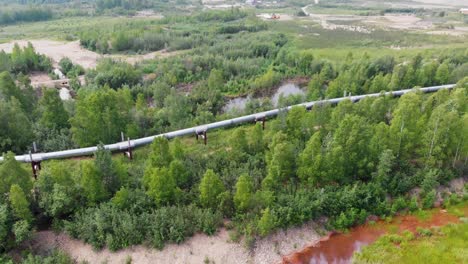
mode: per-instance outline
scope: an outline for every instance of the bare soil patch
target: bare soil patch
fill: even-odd
[[[35,83],[39,83],[48,82],[52,81],[52,80],[49,75],[45,72],[31,72],[29,75],[30,80],[32,84]]]
[[[56,248],[63,250],[79,262],[84,261],[91,263],[124,263],[129,256],[132,260],[132,263],[140,264],[151,263],[184,263],[203,263],[207,259],[214,263],[233,264],[255,264],[280,263],[283,256],[287,255],[294,251],[316,242],[321,237],[316,231],[317,225],[310,223],[298,228],[293,228],[286,231],[280,231],[268,237],[257,242],[256,246],[253,250],[249,251],[240,243],[229,242],[228,230],[223,228],[215,235],[211,237],[203,234],[197,234],[180,245],[171,244],[166,246],[163,250],[152,249],[141,245],[122,250],[116,252],[112,252],[107,249],[96,251],[90,246],[63,233],[57,234],[51,231],[40,231],[34,234],[33,238],[25,246],[31,248],[33,252],[40,253],[49,252],[51,249]]]

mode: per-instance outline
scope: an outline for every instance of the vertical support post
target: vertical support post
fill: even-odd
[[[37,179],[38,171],[41,170],[41,162],[39,161],[35,161],[33,160],[31,150],[29,153],[31,162],[32,172],[35,179],[36,181]]]
[[[134,159],[133,158],[133,154],[132,151],[130,138],[128,136],[128,148],[127,153],[128,153],[127,155],[130,160]]]
[[[264,115],[262,116],[257,116],[255,119],[255,123],[260,122],[262,123],[262,129],[265,130],[266,117]]]
[[[124,142],[125,140],[124,134],[121,130],[121,142]]]
[[[203,127],[199,127],[195,129],[195,133],[197,141],[198,141],[200,137],[203,139],[205,145],[207,145],[207,133],[208,127],[204,126]]]

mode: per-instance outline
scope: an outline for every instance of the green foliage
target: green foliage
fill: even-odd
[[[30,173],[23,168],[20,164],[15,158],[13,152],[8,152],[4,157],[4,161],[0,165],[0,193],[1,195],[0,202],[7,193],[9,193],[12,186],[15,185],[19,186],[24,194],[29,194],[32,188],[32,183]]]
[[[236,192],[234,196],[234,202],[236,206],[237,211],[240,212],[244,212],[250,208],[252,204],[253,190],[253,183],[251,177],[247,174],[242,174],[238,179],[238,180],[236,184]]]
[[[31,222],[33,217],[30,208],[30,204],[25,194],[20,186],[16,184],[12,184],[10,190],[9,195],[9,199],[13,213],[13,214],[17,219],[26,221],[27,222]]]
[[[435,200],[436,202],[436,190],[431,190],[431,191],[424,195],[424,197],[422,201],[422,208],[427,209],[432,208],[434,205]]]
[[[175,200],[176,186],[177,188],[176,182],[167,168],[156,168],[151,170],[144,175],[147,177],[147,181],[148,195],[154,199],[155,203],[159,206],[171,204]]]
[[[268,174],[262,183],[265,188],[270,189],[275,189],[280,188],[281,184],[286,182],[291,179],[295,176],[296,164],[295,158],[296,154],[294,145],[289,142],[281,142],[276,145],[273,150],[271,155],[271,159],[268,163]]]
[[[365,221],[367,217],[368,213],[363,209],[359,210],[355,208],[353,208],[341,213],[337,218],[333,224],[334,227],[339,230],[344,230],[357,224],[363,224]]]
[[[11,230],[12,226],[10,225],[12,224],[10,211],[9,210],[7,204],[0,203],[0,249],[3,251],[9,247],[9,237]]]
[[[24,7],[17,9],[16,7],[14,10],[9,8],[0,11],[0,24],[4,25],[8,24],[12,24],[20,22],[28,22],[48,20],[52,18],[53,14],[50,9],[33,6]]]
[[[10,58],[6,60],[6,64],[4,70],[6,70],[16,74],[22,73],[25,74],[29,73],[31,71],[50,71],[52,67],[52,63],[50,59],[44,55],[38,54],[35,50],[31,43],[29,42],[26,47],[21,48],[16,42],[13,48]]]
[[[16,222],[15,222],[12,229],[15,236],[15,242],[18,244],[30,238],[32,234],[31,229],[30,222],[26,220],[20,220]]]
[[[141,243],[146,240],[150,242],[155,248],[162,248],[166,242],[179,243],[183,242],[186,237],[190,236],[199,231],[209,234],[213,234],[222,221],[221,215],[205,209],[201,209],[193,206],[181,207],[163,207],[156,210],[146,208],[144,213],[118,209],[105,202],[98,207],[91,207],[81,212],[77,212],[74,217],[74,221],[66,223],[66,229],[72,236],[82,239],[96,248],[102,248],[105,244],[112,250],[116,250]]]
[[[59,62],[59,66],[63,74],[70,78],[79,76],[80,75],[84,74],[84,70],[82,66],[75,64],[67,57],[63,57]]]
[[[126,89],[122,89],[117,91],[108,88],[104,88],[95,92],[81,95],[79,95],[79,99],[76,104],[75,114],[71,119],[73,140],[81,146],[95,145],[100,142],[107,143],[115,142],[120,139],[120,133],[127,124],[129,120],[129,111],[132,103],[130,91]]]
[[[259,234],[262,236],[266,236],[273,231],[276,226],[274,215],[271,213],[269,208],[266,208],[262,213],[262,215],[258,223]]]
[[[22,264],[71,264],[75,263],[75,262],[72,257],[68,255],[64,252],[56,250],[53,250],[52,252],[45,256],[28,254],[23,260]]]
[[[201,205],[205,207],[205,208],[209,208],[216,209],[219,204],[218,196],[224,192],[225,188],[221,180],[217,174],[212,170],[208,169],[201,180],[199,188],[200,193],[200,197],[199,197]]]
[[[392,242],[396,239],[390,239],[391,235],[387,235],[380,238],[375,242],[365,247],[359,252],[355,253],[353,257],[353,262],[360,263],[452,263],[466,262],[466,233],[468,226],[467,224],[452,224],[442,228],[440,233],[434,234],[429,230],[422,231],[425,235],[416,237],[412,236],[406,237],[407,236],[392,235],[398,237],[399,243]]]
[[[9,101],[0,100],[0,122],[3,124],[0,127],[0,152],[12,151],[21,152],[28,148],[33,140],[32,125],[25,111],[21,107],[20,102],[14,98]],[[1,97],[1,91],[0,93],[0,99]]]
[[[80,184],[83,191],[83,195],[85,196],[87,201],[90,206],[94,205],[102,201],[108,197],[109,193],[107,193],[106,188],[103,183],[102,176],[98,170],[95,164],[89,161],[81,162],[81,175]]]
[[[95,166],[100,175],[102,179],[103,185],[107,193],[112,194],[116,192],[120,188],[121,182],[121,178],[117,167],[115,162],[113,162],[111,152],[105,149],[103,144],[99,144],[97,147],[97,151],[94,153],[95,161],[94,159]]]
[[[148,166],[153,167],[168,167],[170,164],[173,158],[169,149],[169,146],[167,138],[163,137],[156,137],[151,145],[151,153],[148,160]]]
[[[28,98],[26,92],[21,89],[15,84],[14,80],[11,75],[7,72],[2,72],[0,75],[0,99],[7,101],[11,101],[15,98],[20,104],[22,109],[26,111],[31,110],[33,106],[32,98]]]
[[[39,110],[41,113],[41,117],[39,123],[50,130],[55,129],[59,130],[64,128],[68,128],[69,126],[68,120],[69,118],[68,112],[66,111],[60,98],[58,90],[54,89],[48,89],[46,88],[42,90],[43,95],[39,102]]]
[[[170,177],[174,179],[178,187],[183,189],[187,189],[191,184],[191,172],[187,170],[187,169],[183,163],[179,160],[174,160],[170,163],[169,167],[169,171]]]
[[[121,88],[125,86],[131,86],[136,85],[140,81],[141,77],[141,73],[128,63],[122,62],[113,61],[109,59],[102,59],[98,64],[95,70],[89,71],[87,75],[87,78],[97,85],[100,86],[107,86],[113,89],[117,89]]]
[[[38,192],[38,201],[39,205],[47,215],[56,218],[72,213],[76,207],[79,194],[78,189],[72,177],[72,174],[65,164],[56,162],[58,163],[51,163],[41,171],[40,176],[35,184]]]

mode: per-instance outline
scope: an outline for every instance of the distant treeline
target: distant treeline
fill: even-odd
[[[49,20],[53,17],[53,12],[49,9],[42,8],[38,7],[26,7],[28,8],[23,8],[12,10],[0,10],[0,25],[12,24],[20,22],[29,22]]]

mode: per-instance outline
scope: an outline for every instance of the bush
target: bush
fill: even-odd
[[[188,206],[174,207],[163,207],[156,210],[145,210],[146,212],[140,213],[139,210],[123,210],[113,206],[112,203],[105,203],[97,207],[92,207],[76,213],[71,222],[66,220],[65,227],[66,231],[75,238],[81,239],[97,248],[101,248],[106,245],[112,250],[117,250],[148,241],[156,248],[162,248],[166,242],[179,243],[183,242],[185,238],[190,236],[197,232],[203,232],[209,235],[213,235],[222,222],[222,217],[220,213],[205,209],[201,209],[192,205]]]
[[[437,191],[433,190],[431,191],[425,195],[422,201],[422,208],[427,209],[432,208],[436,199],[436,192]]]

